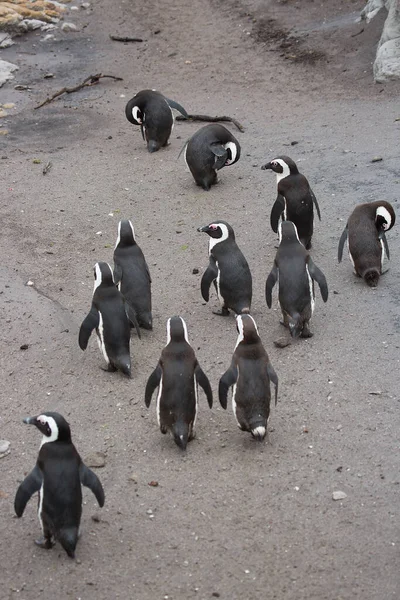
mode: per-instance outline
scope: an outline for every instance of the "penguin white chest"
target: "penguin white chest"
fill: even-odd
[[[216,261],[217,271],[216,285],[217,295],[221,306],[225,306],[225,302],[221,294],[220,289],[220,284],[221,270],[220,272],[218,261]]]
[[[39,495],[38,512],[38,516],[40,524],[41,524],[42,530],[44,533],[43,528],[43,523],[42,516],[43,502],[44,488],[44,484],[43,482],[39,491]]]
[[[308,278],[309,286],[310,297],[311,309],[311,313],[312,315],[314,310],[315,304],[315,298],[313,286],[313,281],[311,276],[309,272],[308,265],[306,265],[306,273]]]
[[[160,409],[162,391],[163,385],[162,380],[162,376],[161,378],[158,391],[158,392],[156,404],[157,418],[159,426],[161,427],[161,418],[160,413],[161,407]]]
[[[99,347],[107,363],[110,363],[109,357],[108,357],[104,341],[104,330],[103,319],[101,314],[99,311],[99,322],[97,330],[97,338]]]

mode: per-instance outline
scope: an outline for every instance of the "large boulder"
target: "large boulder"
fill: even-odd
[[[378,13],[381,8],[387,8],[388,14],[379,43],[373,69],[375,81],[381,83],[391,79],[400,78],[400,0],[369,0],[366,5],[361,14],[361,18],[368,22]]]

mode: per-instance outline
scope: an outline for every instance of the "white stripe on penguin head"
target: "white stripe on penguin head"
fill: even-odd
[[[99,263],[96,263],[94,267],[96,276],[95,278],[94,285],[93,294],[97,288],[101,285],[102,281],[102,275]],[[104,263],[109,268],[112,280],[114,283],[114,277],[113,272],[110,265],[108,263]]]
[[[182,317],[178,317],[181,321],[183,327],[184,333],[184,337],[185,341],[189,344],[187,328],[187,326],[183,318]],[[170,322],[171,324],[171,319],[170,317],[167,321],[167,346],[171,341],[171,327]]]
[[[277,180],[277,184],[284,178],[290,175],[290,169],[286,162],[282,159],[278,158],[270,162],[275,162],[279,164],[283,168],[283,172],[281,173],[276,173]]]
[[[142,124],[142,119],[140,115],[139,117],[139,113],[141,116],[141,111],[138,106],[133,106],[132,110],[132,114],[133,118],[138,124]]]
[[[238,331],[238,335],[237,340],[235,347],[235,349],[238,347],[239,343],[243,341],[244,339],[244,331],[243,320],[242,315],[237,315],[236,319]]]
[[[38,416],[37,419],[41,424],[46,424],[50,427],[51,435],[49,436],[43,435],[40,447],[47,443],[53,442],[57,440],[59,435],[59,430],[54,418],[43,414]]]
[[[390,229],[392,221],[392,218],[389,212],[385,207],[381,206],[379,206],[376,211],[376,218],[379,216],[383,218],[385,222],[382,225],[382,229],[386,231],[386,230]]]
[[[226,150],[230,150],[231,154],[231,159],[228,159],[225,164],[228,165],[229,165],[235,162],[237,154],[237,147],[235,143],[233,142],[229,142],[225,144],[224,147]]]
[[[209,253],[211,253],[212,248],[217,244],[222,242],[228,239],[229,235],[229,233],[228,229],[226,225],[222,223],[216,222],[209,225],[214,225],[218,226],[221,230],[222,231],[222,235],[220,238],[216,238],[210,237],[209,246]]]

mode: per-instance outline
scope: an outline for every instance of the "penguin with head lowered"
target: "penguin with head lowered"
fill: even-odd
[[[184,148],[184,152],[185,160],[190,170],[197,185],[208,191],[212,185],[216,184],[218,180],[216,172],[226,166],[232,165],[239,160],[241,149],[238,141],[227,128],[219,124],[209,124],[198,130],[189,140]]]
[[[267,433],[267,424],[270,412],[270,404],[271,398],[270,381],[275,384],[275,406],[277,402],[278,386],[278,378],[270,362],[267,354],[261,341],[255,321],[250,315],[238,315],[236,319],[237,323],[238,336],[230,368],[222,376],[219,383],[219,398],[221,406],[225,409],[227,408],[227,396],[229,387],[233,386],[232,397],[232,408],[239,427],[241,430],[250,432],[255,439],[262,441]]]
[[[101,508],[104,504],[105,498],[103,488],[96,474],[85,465],[71,440],[70,426],[62,415],[55,412],[45,412],[37,416],[24,419],[24,423],[35,425],[43,435],[36,466],[20,485],[15,496],[14,506],[17,517],[21,517],[29,500],[34,493],[39,492],[38,509],[38,516],[42,527],[43,537],[35,542],[40,547],[50,549],[58,540],[70,558],[73,559],[79,535],[79,530],[82,512],[82,484],[92,490]]]
[[[161,433],[166,434],[169,430],[180,449],[185,450],[188,442],[194,438],[194,428],[196,420],[198,407],[198,384],[204,389],[210,409],[212,407],[213,399],[211,387],[208,379],[202,370],[196,358],[195,353],[188,340],[187,327],[182,317],[176,316],[168,319],[167,326],[167,344],[163,350],[157,366],[148,379],[145,391],[145,403],[149,408],[153,391],[158,387],[157,406],[157,417]]]
[[[121,370],[126,376],[131,377],[130,340],[130,322],[135,326],[139,337],[140,333],[135,312],[131,306],[127,303],[115,284],[112,270],[109,264],[104,262],[97,262],[94,267],[94,289],[91,310],[82,323],[79,333],[79,345],[82,350],[86,350],[92,330],[96,329],[98,344],[107,364],[104,370],[111,371]]]
[[[214,284],[221,307],[221,311],[213,313],[225,316],[229,315],[229,309],[233,310],[235,314],[249,313],[251,308],[252,294],[252,277],[247,261],[237,245],[233,228],[225,221],[219,220],[197,229],[201,232],[205,232],[210,236],[209,245],[209,264],[201,279],[201,293],[204,300],[209,302],[209,290],[212,283]]]
[[[313,313],[315,302],[314,281],[318,282],[324,303],[328,298],[328,288],[325,276],[322,272],[313,262],[309,253],[299,239],[295,225],[290,221],[283,221],[279,226],[280,244],[276,254],[273,267],[266,281],[266,299],[268,307],[271,308],[272,302],[272,290],[276,282],[279,281],[279,301],[283,317],[283,325],[289,328],[290,333],[293,338],[299,336],[307,338],[313,335],[309,329],[309,322]]]
[[[140,126],[143,139],[147,144],[148,151],[152,153],[167,145],[174,123],[174,117],[172,109],[178,110],[184,117],[188,118],[187,112],[181,105],[174,101],[167,98],[158,91],[146,89],[139,92],[127,103],[125,110],[126,118],[133,124]]]
[[[395,223],[395,213],[391,203],[384,201],[358,204],[350,216],[340,239],[338,249],[338,261],[341,262],[345,240],[348,238],[349,255],[354,267],[355,274],[363,278],[370,287],[376,287],[381,276],[385,250],[389,260],[390,256],[385,232],[392,228]]]
[[[145,258],[141,249],[136,242],[134,228],[130,220],[120,220],[118,227],[118,235],[114,251],[114,279],[124,297],[130,306],[134,309],[139,326],[145,329],[152,330],[152,323],[151,284],[151,279],[148,267]]]
[[[270,220],[271,226],[275,234],[278,230],[279,219],[291,221],[295,224],[301,242],[307,250],[311,248],[311,240],[313,232],[313,204],[315,204],[319,220],[321,220],[319,207],[315,196],[305,176],[299,173],[296,163],[290,158],[286,156],[279,156],[260,168],[263,170],[271,169],[276,173],[277,179],[277,197],[271,211]]]

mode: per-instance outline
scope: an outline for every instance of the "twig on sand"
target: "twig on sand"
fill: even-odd
[[[122,42],[143,42],[144,40],[142,38],[126,36],[121,36],[109,34],[110,39],[115,41]]]
[[[351,35],[352,39],[353,38],[363,33],[364,32],[364,28],[361,29],[361,30]]]
[[[240,122],[233,118],[228,116],[220,116],[214,117],[206,115],[199,115],[189,114],[187,118],[182,115],[178,115],[175,120],[184,121],[188,121],[186,120],[194,121],[217,122],[231,122],[237,127],[239,131],[244,132],[244,128]]]
[[[35,110],[51,102],[60,96],[66,93],[69,94],[77,91],[85,87],[89,87],[94,85],[98,83],[101,78],[111,78],[118,81],[122,81],[122,78],[111,75],[105,75],[98,73],[99,74],[91,75],[88,77],[81,83],[73,87],[65,87],[58,91],[50,97],[49,97],[44,101],[40,104],[34,107]]]

